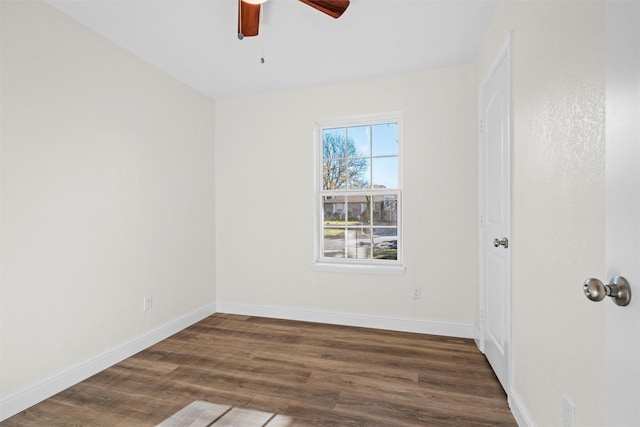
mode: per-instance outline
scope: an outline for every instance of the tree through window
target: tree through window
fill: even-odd
[[[400,263],[400,235],[399,137],[400,118],[395,116],[347,123],[319,125],[319,137],[322,142],[321,171],[321,187],[319,198],[321,205],[320,246],[320,259],[326,261],[362,263]]]

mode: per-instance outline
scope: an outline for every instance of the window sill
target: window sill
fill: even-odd
[[[346,273],[363,274],[388,275],[404,275],[406,267],[399,265],[390,266],[378,265],[363,265],[345,264],[335,263],[317,262],[312,265],[312,270],[318,272]]]

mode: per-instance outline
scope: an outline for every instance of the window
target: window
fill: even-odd
[[[399,116],[395,115],[347,122],[319,124],[318,132],[320,150],[319,159],[319,227],[319,261],[332,263],[394,265],[401,265],[401,224],[400,147],[401,121]]]

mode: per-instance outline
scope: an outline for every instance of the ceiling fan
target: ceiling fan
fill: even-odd
[[[268,0],[238,0],[238,37],[241,41],[245,37],[257,36],[259,32],[259,25],[261,4]],[[350,3],[350,0],[299,0],[303,3],[336,19],[340,17],[348,7]]]

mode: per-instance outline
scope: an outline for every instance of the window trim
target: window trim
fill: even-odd
[[[402,275],[405,270],[403,263],[403,229],[404,225],[402,204],[403,176],[403,125],[401,112],[389,112],[391,113],[376,114],[331,120],[320,121],[316,123],[314,135],[315,147],[314,165],[316,204],[315,227],[315,261],[311,268],[316,271]],[[397,156],[398,164],[398,188],[386,190],[364,189],[345,190],[342,192],[345,196],[357,194],[369,194],[373,193],[397,195],[398,201],[397,239],[398,249],[396,260],[378,260],[374,259],[360,260],[349,258],[337,258],[323,257],[323,235],[324,225],[322,220],[324,216],[323,198],[326,194],[323,189],[323,172],[322,167],[323,155],[322,151],[323,147],[322,130],[326,129],[346,127],[369,126],[396,122],[397,126],[398,150]]]
[[[311,267],[313,271],[321,272],[340,273],[370,274],[381,275],[403,275],[406,269],[403,265],[383,265],[361,264],[348,264],[317,261]]]

